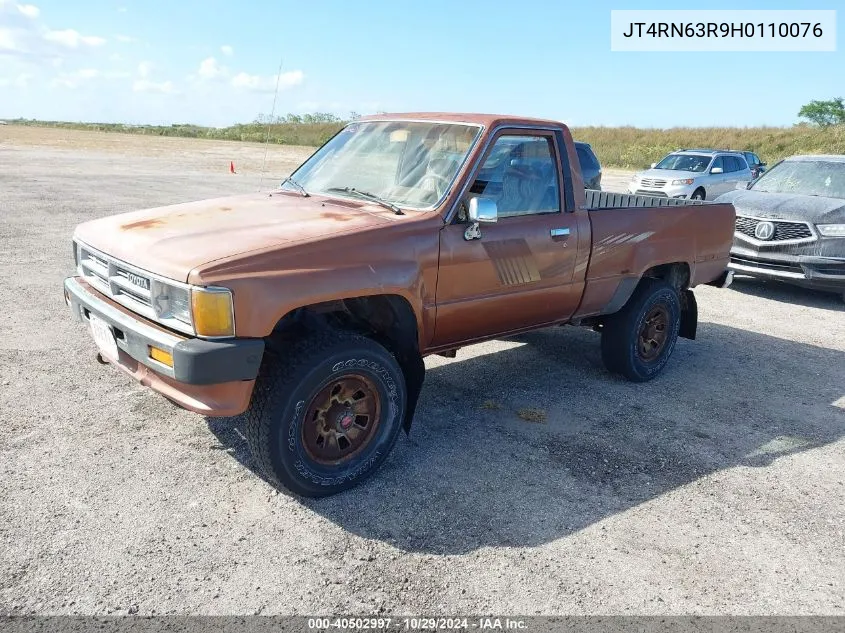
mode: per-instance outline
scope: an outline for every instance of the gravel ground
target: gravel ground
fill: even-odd
[[[151,153],[136,139],[81,146],[62,136],[40,142],[20,138],[10,127],[0,133],[0,301],[6,308],[0,350],[0,613],[69,614],[250,614],[451,613],[577,614],[845,614],[845,307],[836,296],[743,280],[728,289],[700,288],[700,340],[680,342],[664,375],[641,386],[609,376],[601,366],[597,334],[576,328],[558,328],[465,348],[452,360],[432,357],[413,432],[400,440],[386,466],[364,486],[330,499],[301,501],[277,492],[256,476],[237,420],[208,419],[178,409],[94,359],[94,345],[83,327],[73,322],[61,296],[61,280],[72,272],[70,235],[77,222],[117,212],[256,189],[263,148],[248,145],[174,141]],[[272,181],[309,153],[304,149],[271,148]],[[234,152],[250,168],[234,176],[225,172]]]

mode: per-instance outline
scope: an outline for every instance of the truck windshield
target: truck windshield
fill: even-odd
[[[783,161],[761,176],[752,186],[751,190],[772,193],[789,193],[845,199],[845,162],[817,160]]]
[[[694,172],[704,172],[711,161],[711,157],[702,155],[674,154],[666,157],[655,166],[655,169],[676,170]]]
[[[369,192],[387,202],[407,208],[416,209],[429,208],[439,203],[449,190],[480,131],[480,126],[445,123],[401,121],[351,122],[295,171],[290,178],[310,194],[322,194],[360,199],[354,191]],[[281,187],[286,190],[300,191],[295,185],[285,181]]]

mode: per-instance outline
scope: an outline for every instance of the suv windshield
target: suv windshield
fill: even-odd
[[[711,161],[711,157],[703,155],[677,154],[670,154],[658,163],[654,169],[676,170],[694,172],[704,172]]]
[[[291,175],[291,179],[309,193],[346,196],[361,199],[354,191],[365,192],[386,202],[414,209],[426,208],[437,204],[447,193],[480,131],[480,126],[461,124],[401,121],[353,122],[344,128]],[[286,182],[281,187],[286,190],[297,190],[296,185]]]
[[[845,199],[845,162],[818,160],[801,160],[797,161],[784,161],[764,173],[752,186],[751,190],[773,193],[789,193]]]

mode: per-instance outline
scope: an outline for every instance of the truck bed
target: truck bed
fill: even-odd
[[[629,207],[687,206],[710,204],[704,201],[641,195],[616,193],[594,190],[586,190],[585,193],[587,209],[594,210]]]
[[[711,281],[727,268],[734,229],[735,215],[732,204],[669,199],[635,195],[608,194],[593,192],[593,208],[588,209],[592,233],[592,250],[586,280],[632,277],[637,278],[652,267],[670,263],[684,263],[689,266],[690,286]]]

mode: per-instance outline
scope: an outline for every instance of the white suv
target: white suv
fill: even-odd
[[[652,169],[634,174],[628,186],[628,193],[654,196],[700,200],[713,199],[724,193],[738,188],[738,183],[747,183],[754,179],[745,158],[741,153],[716,150],[679,150],[668,155],[658,163],[652,164]]]

